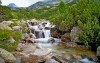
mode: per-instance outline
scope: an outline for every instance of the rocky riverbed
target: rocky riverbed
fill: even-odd
[[[22,39],[19,43],[15,51],[14,51],[10,53],[7,51],[1,48],[0,49],[0,63],[96,63],[97,60],[98,62],[98,58],[96,57],[96,53],[89,50],[83,45],[79,45],[74,41],[78,41],[77,38],[76,32],[80,30],[79,29],[78,27],[74,27],[71,32],[73,33],[69,34],[71,33],[66,33],[62,35],[60,34],[59,36],[59,33],[54,30],[51,32],[52,29],[55,29],[55,25],[53,25],[48,21],[44,20],[40,21],[32,20],[34,21],[29,21],[25,22],[23,21],[22,23],[27,25],[27,27],[25,28],[28,32],[27,33],[23,33]],[[20,26],[15,26],[12,28],[9,27],[10,30],[19,31],[21,31],[22,27]],[[8,21],[6,24],[8,23],[9,25]],[[99,56],[99,51],[98,54]]]

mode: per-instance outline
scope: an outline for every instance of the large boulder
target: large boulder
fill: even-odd
[[[9,52],[1,48],[0,49],[0,55],[5,61],[9,61],[8,60],[13,62],[17,59],[13,56],[14,55]]]
[[[36,49],[34,53],[32,54],[34,55],[41,56],[45,56],[51,53],[53,51],[50,49],[43,48],[41,49]]]
[[[2,24],[6,25],[10,25],[15,22],[9,21],[4,21],[0,23],[2,23]]]
[[[23,33],[22,35],[22,39],[26,38],[24,37],[29,37],[28,33]]]
[[[65,34],[61,36],[61,41],[66,42],[70,42],[70,33],[65,33]]]
[[[5,63],[4,59],[0,57],[0,63]]]
[[[59,33],[56,32],[58,31],[55,31],[51,33],[51,36],[55,38],[58,38],[59,37]]]
[[[70,61],[68,61],[72,58],[71,57],[70,55],[67,55],[67,58],[63,58],[65,57],[58,55],[54,55],[56,56],[51,57],[60,63],[70,63]]]
[[[25,53],[34,52],[35,51],[37,46],[30,44],[26,44],[28,45],[21,43],[19,43],[17,49],[15,50],[19,51],[23,51]]]
[[[9,25],[5,25],[1,23],[0,24],[0,29],[4,29],[2,30],[6,29],[7,30],[12,30],[11,27],[7,26]]]
[[[30,55],[29,57],[22,57],[21,62],[22,63],[39,63],[39,57],[34,55]]]
[[[78,34],[81,30],[77,25],[76,27],[72,27],[74,28],[72,29],[70,34],[71,40],[71,42],[79,42],[78,38]]]
[[[97,54],[96,55],[100,57],[100,45],[97,49]]]
[[[36,39],[36,37],[33,33],[29,33],[29,36],[34,39]]]
[[[15,31],[21,31],[22,30],[22,26],[14,26],[11,28]]]

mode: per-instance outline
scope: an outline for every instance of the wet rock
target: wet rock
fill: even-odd
[[[61,41],[66,42],[70,42],[71,41],[70,38],[70,33],[65,33],[65,34],[61,36]]]
[[[25,41],[26,39],[28,43],[35,43],[35,39],[36,39],[35,35],[31,33],[29,33],[29,37],[27,35],[24,39]],[[28,38],[26,38],[27,36]]]
[[[57,55],[56,55],[52,57],[54,59],[60,63],[69,63],[71,62],[67,59],[61,56]]]
[[[82,59],[82,56],[78,54],[72,54],[73,58],[78,59]]]
[[[51,33],[51,36],[55,38],[58,38],[59,37],[59,33],[58,33],[55,31]]]
[[[97,54],[96,55],[100,57],[100,45],[97,49]]]
[[[31,55],[34,59],[33,55],[34,57],[35,55],[35,57],[40,59],[36,59],[40,62],[43,62],[48,59],[52,57],[49,55],[50,53],[48,50],[44,49],[45,50],[41,49],[38,49],[32,52],[27,51],[29,52],[28,53],[24,52],[22,53],[23,59],[28,59],[28,61]]]
[[[5,29],[8,30],[13,30],[7,25],[3,25],[5,24],[0,23],[0,29],[5,30]]]
[[[48,38],[48,43],[55,43],[55,39],[54,38],[50,38],[49,40]]]
[[[50,49],[43,48],[41,49],[36,49],[34,53],[34,55],[41,56],[45,56],[51,53],[52,50]]]
[[[36,37],[33,33],[29,33],[29,36],[34,39],[36,39]]]
[[[28,37],[30,36],[26,33],[23,33],[22,35],[22,39],[26,38],[24,37]]]
[[[0,63],[5,63],[4,59],[0,57]]]
[[[22,30],[22,26],[14,26],[11,28],[15,31],[21,31]]]
[[[21,63],[39,63],[39,57],[34,55],[30,55],[29,57],[24,57],[21,59]]]
[[[99,61],[99,60],[96,55],[93,55],[87,58],[91,59],[89,60],[95,61]]]
[[[21,57],[16,57],[16,61],[13,63],[21,63]]]
[[[76,59],[72,59],[71,58],[70,63],[82,63],[82,62]],[[84,62],[83,61],[83,63],[84,63]]]
[[[77,47],[78,45],[76,43],[70,42],[65,45],[68,47]]]
[[[26,21],[22,20],[21,19],[21,24],[26,24]]]
[[[79,46],[75,43],[73,42],[69,42],[65,43],[67,42],[63,42],[59,45],[69,48],[72,47],[76,47]]]
[[[2,23],[2,24],[6,25],[10,25],[15,22],[9,21],[4,21],[0,23]]]
[[[24,53],[33,52],[34,52],[37,46],[36,46],[32,44],[27,44],[19,43],[17,49],[17,51],[23,51]]]
[[[72,29],[70,34],[71,40],[71,42],[79,42],[78,38],[78,34],[81,30],[77,25],[76,27],[72,27],[74,28]]]
[[[45,63],[59,63],[59,62],[53,59],[48,59],[48,61],[47,59]]]
[[[9,52],[1,48],[0,49],[0,56],[6,61],[7,60],[9,60],[13,62],[17,59],[12,55],[14,54],[9,53]]]

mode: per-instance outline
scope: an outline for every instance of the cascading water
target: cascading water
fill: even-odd
[[[33,33],[36,36],[36,39],[35,40],[36,42],[39,42],[37,43],[39,46],[41,46],[41,51],[43,51],[43,47],[45,51],[45,48],[47,48],[48,49],[49,48],[49,51],[51,51],[53,49],[54,50],[54,48],[50,48],[53,47],[53,45],[55,45],[58,44],[58,42],[61,42],[61,40],[60,39],[58,39],[51,37],[50,30],[48,28],[51,28],[55,26],[51,26],[50,22],[47,22],[48,23],[42,26],[42,24],[34,25],[34,26],[28,23],[28,27],[34,30],[34,32],[30,32]],[[57,52],[62,53],[61,55],[69,58],[68,56],[72,54],[82,53],[83,54],[82,52],[84,52],[84,51],[82,51],[82,50],[80,51],[80,50],[76,50],[74,48],[63,48],[63,47],[57,50],[57,49],[55,49]],[[79,59],[75,59],[73,58],[73,60],[77,61],[77,62],[73,62],[73,63],[96,63],[96,62],[91,61],[88,58],[81,58],[81,59],[79,58]],[[18,58],[17,57],[15,63],[21,63],[21,58],[18,57]],[[40,52],[38,52],[38,49],[36,50],[34,54],[42,54]],[[55,44],[51,42],[55,42]],[[60,52],[60,49],[61,49],[61,52]],[[27,34],[25,34],[26,36]],[[59,46],[60,48],[61,46]],[[45,27],[48,27],[48,28]],[[57,45],[56,48],[57,48]],[[85,51],[86,52],[86,51]],[[44,53],[44,52],[43,52]],[[78,62],[79,61],[79,62]]]
[[[37,39],[34,40],[39,43],[37,44],[42,47],[49,48],[53,46],[54,44],[51,43],[56,42],[56,44],[62,40],[51,37],[51,34],[50,29],[47,28],[52,28],[52,26],[55,27],[53,26],[55,25],[51,25],[49,21],[47,22],[42,24],[40,23],[37,25],[35,25],[33,26],[28,23],[28,27],[29,26],[34,30],[33,34],[34,33]]]
[[[43,29],[42,31],[43,31],[45,38],[51,37],[50,30]]]

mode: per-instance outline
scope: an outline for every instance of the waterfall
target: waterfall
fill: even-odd
[[[55,27],[54,25],[52,26],[50,22],[45,22],[43,23],[39,23],[36,25],[32,25],[28,23],[28,26],[32,28],[31,29],[35,30],[34,31],[33,33],[36,37],[35,41],[37,42],[40,47],[48,48],[51,47],[61,41],[62,40],[51,37],[51,32],[50,28]],[[56,42],[55,44],[51,44],[55,42]]]
[[[43,31],[45,38],[51,37],[51,35],[50,30],[43,29]]]

